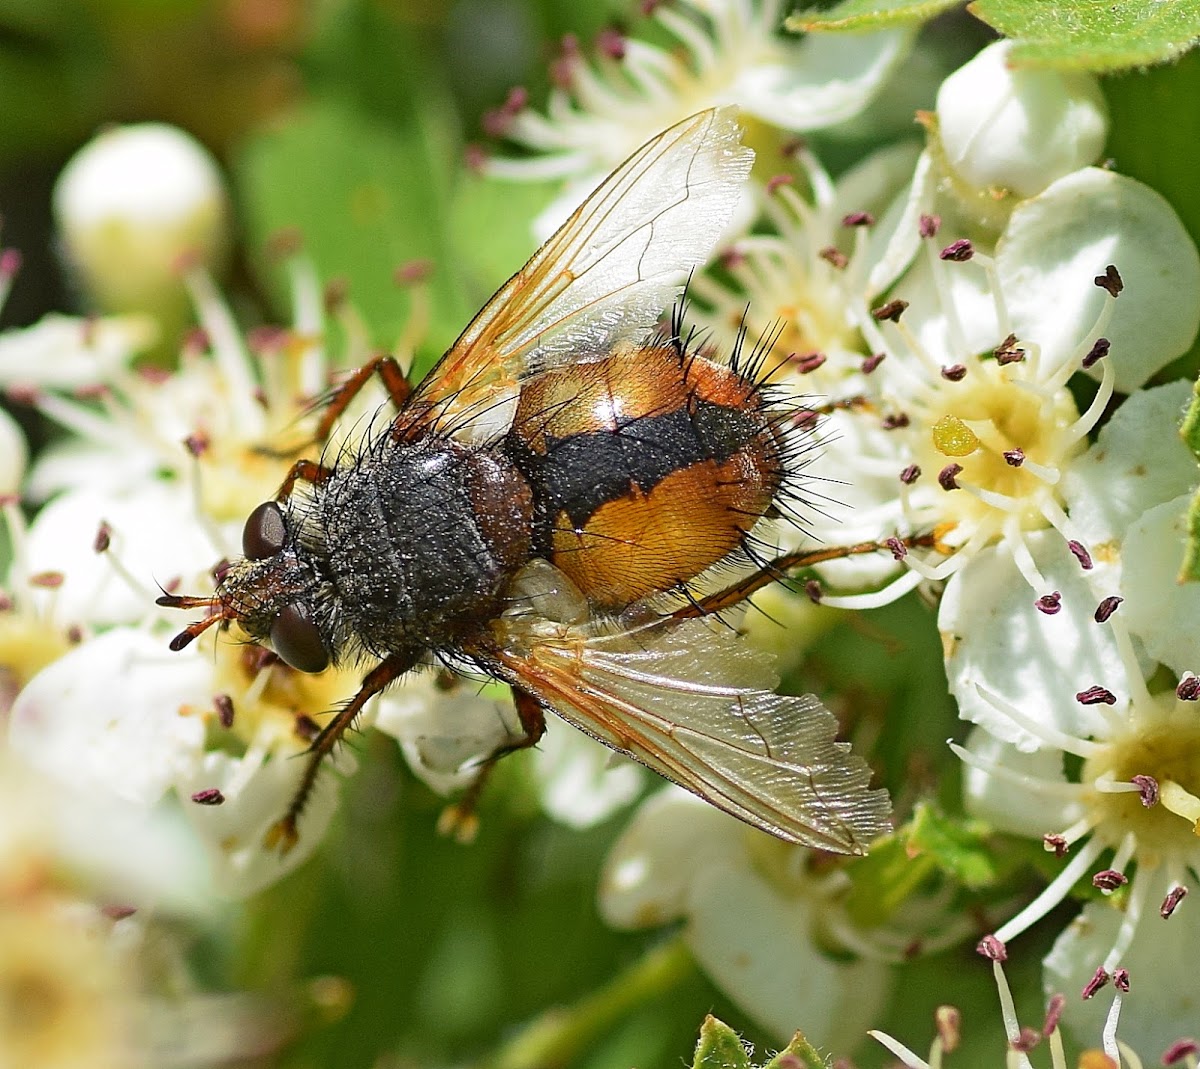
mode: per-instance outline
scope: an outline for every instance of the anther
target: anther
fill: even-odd
[[[1038,1031],[1028,1026],[1021,1026],[1017,1038],[1010,1042],[1010,1048],[1016,1052],[1027,1053],[1032,1050],[1040,1043],[1042,1036]]]
[[[1056,858],[1061,858],[1069,852],[1069,844],[1065,837],[1059,834],[1045,834],[1043,837],[1043,844],[1045,849],[1049,852],[1053,852]]]
[[[818,256],[827,262],[836,269],[840,270],[845,268],[849,261],[848,256],[833,246],[828,246],[818,251]]]
[[[1095,685],[1075,694],[1075,698],[1078,703],[1085,706],[1098,704],[1115,705],[1117,699],[1112,692],[1100,685]]]
[[[1103,337],[1097,339],[1089,351],[1084,357],[1081,363],[1083,368],[1089,369],[1102,359],[1107,356],[1111,348],[1111,344],[1109,340]]]
[[[1036,608],[1045,615],[1054,615],[1060,612],[1062,607],[1061,601],[1062,597],[1060,592],[1055,591],[1037,598],[1034,604]]]
[[[921,214],[919,222],[918,230],[920,237],[928,239],[937,235],[941,225],[941,221],[940,216],[933,214]]]
[[[898,322],[908,306],[908,302],[901,299],[894,299],[872,310],[871,314],[876,321],[884,321]]]
[[[7,248],[0,251],[0,278],[6,281],[11,280],[19,272],[22,262],[22,256],[19,250],[12,248]]]
[[[1188,672],[1179,682],[1176,689],[1177,699],[1184,701],[1195,701],[1200,698],[1200,677]]]
[[[93,550],[98,554],[107,552],[111,545],[111,539],[112,531],[110,526],[106,521],[101,521],[93,543]]]
[[[1157,780],[1152,776],[1144,774],[1138,774],[1131,777],[1131,782],[1138,787],[1140,797],[1144,807],[1151,808],[1159,802],[1159,785]]]
[[[767,181],[765,187],[768,194],[774,194],[780,187],[794,185],[794,177],[786,173],[779,173],[771,176]]]
[[[1124,968],[1117,968],[1113,974],[1113,982],[1116,989],[1122,993],[1128,993],[1130,989],[1130,980],[1128,970]]]
[[[138,910],[134,906],[113,904],[104,906],[101,909],[102,914],[107,918],[113,921],[117,921],[125,919],[135,914]]]
[[[949,1005],[940,1005],[935,1011],[935,1025],[945,1053],[951,1053],[959,1046],[961,1034],[961,1013],[956,1007]]]
[[[963,466],[956,463],[950,463],[943,468],[938,473],[937,480],[942,489],[946,491],[952,491],[960,488],[955,478],[963,471]]]
[[[886,353],[881,352],[870,355],[864,359],[861,366],[861,370],[863,374],[870,374],[879,367],[886,357]]]
[[[885,540],[885,545],[888,547],[896,561],[903,561],[907,555],[908,550],[902,540],[897,537],[893,536]]]
[[[1170,1066],[1183,1061],[1190,1056],[1195,1057],[1200,1055],[1200,1043],[1193,1039],[1188,1038],[1178,1040],[1170,1046],[1163,1053],[1160,1060],[1163,1066]]]
[[[910,419],[905,412],[888,414],[884,417],[881,423],[882,429],[889,431],[904,428],[910,426]]]
[[[1094,284],[1105,290],[1111,297],[1115,298],[1123,291],[1124,283],[1115,265],[1109,264],[1106,268],[1105,273],[1094,278]]]
[[[232,699],[228,694],[215,694],[213,700],[214,707],[217,713],[219,722],[224,729],[231,729],[234,723],[234,707]]]
[[[1004,366],[1008,364],[1025,360],[1025,351],[1017,344],[1018,340],[1015,334],[1010,333],[993,351],[993,355],[999,365]]]
[[[799,374],[806,374],[816,370],[825,364],[827,359],[826,355],[820,352],[812,352],[801,355],[793,354],[789,359]]]
[[[1128,878],[1121,872],[1111,869],[1106,869],[1095,873],[1092,878],[1092,885],[1104,893],[1109,894],[1128,883]]]
[[[1003,962],[1007,960],[1007,950],[1005,944],[993,934],[987,934],[976,945],[976,952],[988,959],[995,962]]]
[[[861,227],[874,225],[875,219],[871,213],[864,211],[859,211],[845,215],[842,220],[842,225],[846,227]]]
[[[1081,995],[1082,999],[1089,1000],[1105,986],[1111,978],[1107,971],[1102,967],[1098,967],[1092,977],[1083,988]]]
[[[1049,1037],[1057,1030],[1066,1002],[1066,997],[1059,992],[1050,997],[1042,1030],[1043,1036]]]
[[[1170,890],[1161,903],[1159,912],[1162,919],[1170,919],[1176,908],[1189,892],[1185,886],[1177,885]]]
[[[1094,614],[1094,618],[1097,623],[1105,623],[1115,612],[1123,600],[1120,596],[1110,596],[1103,599],[1097,607]]]
[[[1022,466],[1025,460],[1025,452],[1019,448],[1015,448],[1003,452],[1003,457],[1006,463],[1011,467],[1018,468]]]
[[[43,571],[35,574],[29,577],[28,581],[30,585],[41,589],[56,589],[62,586],[65,580],[64,573],[57,571]]]
[[[198,458],[204,454],[209,448],[210,442],[206,434],[199,431],[187,436],[183,441],[183,445],[192,456]]]
[[[397,284],[405,287],[415,285],[427,281],[432,275],[434,271],[434,264],[432,260],[424,258],[418,258],[406,262],[395,268],[394,279]]]
[[[191,796],[191,801],[199,805],[212,806],[220,805],[224,803],[225,797],[220,789],[216,788],[209,788],[195,792]]]
[[[921,474],[921,470],[919,466],[915,464],[911,464],[903,469],[899,475],[899,480],[906,485],[911,485],[917,481]]]
[[[1093,561],[1087,549],[1081,543],[1076,540],[1069,540],[1067,544],[1069,550],[1076,559],[1083,570],[1091,570],[1093,567]]]
[[[598,52],[618,62],[624,59],[626,54],[626,38],[617,28],[609,26],[601,30],[596,39],[596,47]]]
[[[947,380],[953,382],[959,382],[964,378],[967,372],[966,366],[961,364],[955,364],[948,366],[943,366],[940,371],[942,377]]]
[[[973,244],[967,239],[958,239],[940,251],[939,258],[944,261],[963,262],[970,260],[974,254]]]
[[[814,604],[819,604],[823,596],[823,591],[821,585],[817,579],[811,579],[805,582],[804,587],[805,593]]]

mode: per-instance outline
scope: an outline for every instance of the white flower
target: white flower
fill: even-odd
[[[495,158],[485,165],[489,174],[510,178],[571,178],[568,188],[535,223],[535,230],[545,238],[607,173],[652,136],[699,111],[722,104],[737,104],[747,116],[792,132],[818,129],[849,119],[865,107],[909,49],[911,31],[892,30],[868,34],[828,34],[789,40],[778,33],[782,10],[780,0],[699,0],[690,3],[654,5],[654,17],[675,40],[676,48],[661,48],[635,37],[603,36],[601,52],[593,61],[583,57],[572,40],[554,70],[555,83],[544,116],[527,107],[524,92],[515,90],[506,105],[489,118],[490,131],[534,151],[528,159]]]
[[[598,892],[600,909],[607,922],[618,928],[642,928],[684,919],[684,938],[706,974],[745,1012],[782,1039],[800,1027],[817,1046],[851,1045],[881,1008],[888,988],[887,951],[871,944],[871,934],[856,933],[838,903],[849,886],[840,871],[819,875],[809,868],[810,851],[786,845],[731,818],[672,786],[657,793],[644,803],[613,848],[605,864]],[[871,948],[873,956],[847,958],[845,951]],[[841,949],[841,956],[830,956],[823,948]]]
[[[196,266],[218,267],[226,255],[229,210],[223,182],[214,160],[198,142],[180,129],[158,122],[107,129],[79,151],[62,171],[54,190],[54,212],[64,251],[89,299],[103,311],[162,311],[183,303],[178,269],[185,256]]]
[[[990,958],[999,999],[1006,1043],[1003,1056],[1005,1069],[1034,1069],[1035,1065],[1048,1066],[1052,1069],[1068,1069],[1068,1063],[1060,1025],[1067,1002],[1061,994],[1050,995],[1045,1018],[1039,1029],[1020,1025],[1012,993],[1002,967],[1007,951],[993,940],[981,945],[981,951]],[[942,1005],[935,1013],[937,1033],[931,1045],[928,1059],[924,1059],[887,1033],[872,1029],[869,1034],[897,1058],[906,1069],[938,1069],[953,1056],[961,1041],[961,1014],[953,1005]],[[1116,1035],[1121,1018],[1122,994],[1118,991],[1104,1014],[1099,1032],[1103,1051],[1091,1051],[1077,1062],[1080,1069],[1086,1065],[1111,1069],[1143,1069],[1143,1063],[1130,1044]],[[1034,1053],[1043,1041],[1050,1049],[1046,1058]],[[1087,1033],[1090,1038],[1098,1033],[1095,1029]],[[1100,1055],[1105,1061],[1097,1061],[1094,1055]]]
[[[49,665],[20,691],[10,713],[9,744],[30,763],[76,788],[153,810],[170,793],[184,809],[210,857],[213,887],[224,896],[239,897],[254,893],[304,861],[318,845],[337,803],[336,772],[321,777],[306,812],[298,845],[284,856],[264,846],[264,837],[288,803],[305,768],[301,756],[319,727],[312,716],[326,712],[355,687],[352,674],[328,672],[315,677],[295,672],[252,647],[203,641],[180,653],[169,651],[161,633],[131,628],[115,628],[76,647]],[[354,764],[344,752],[332,764],[344,773]]]
[[[1086,877],[1105,895],[1119,892],[1122,912],[1099,924],[1095,909],[1060,939],[1048,964],[1047,984],[1058,988],[1070,975],[1086,979],[1085,999],[1110,978],[1128,992],[1127,1030],[1142,1050],[1173,1043],[1195,1013],[1193,971],[1200,954],[1200,928],[1172,917],[1188,908],[1181,900],[1200,880],[1200,687],[1186,675],[1176,691],[1148,691],[1119,607],[1097,622],[1092,598],[1064,597],[1050,651],[1059,657],[1059,671],[1040,693],[1032,688],[1015,701],[1003,699],[976,685],[978,700],[992,707],[990,724],[1006,719],[1038,748],[1029,755],[977,731],[968,748],[954,747],[970,767],[966,783],[968,805],[974,813],[1013,833],[1041,837],[1048,848],[1064,859],[1060,873],[1028,905],[995,931],[996,939],[1008,943],[1063,901],[1076,883]],[[1120,679],[1112,689],[1096,680],[1088,664],[1054,642],[1072,634],[1110,634]],[[1095,1015],[1068,1004],[1066,1022],[1080,1034],[1093,1027]],[[1014,663],[1025,656],[1021,635],[999,634],[995,640]],[[1171,933],[1155,934],[1155,926],[1170,924]]]

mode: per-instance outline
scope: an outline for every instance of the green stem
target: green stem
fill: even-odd
[[[693,957],[679,935],[666,942],[658,944],[601,988],[571,1006],[550,1008],[528,1023],[498,1051],[483,1060],[480,1069],[555,1069],[569,1065],[588,1049],[595,1039],[635,1008],[666,993],[686,979],[694,969]]]

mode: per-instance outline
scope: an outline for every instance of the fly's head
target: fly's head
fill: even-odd
[[[273,500],[259,505],[247,519],[243,532],[243,558],[230,564],[220,577],[217,590],[210,598],[165,594],[156,603],[171,608],[207,608],[210,615],[189,625],[171,641],[172,650],[180,650],[215,623],[236,621],[253,640],[270,646],[281,659],[296,670],[310,673],[323,671],[332,661],[332,644],[315,611],[319,584],[310,553],[302,547],[293,513]]]

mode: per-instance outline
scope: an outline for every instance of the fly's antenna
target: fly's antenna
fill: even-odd
[[[155,600],[160,607],[185,609],[198,608],[206,608],[210,610],[209,615],[188,625],[170,641],[169,647],[174,653],[183,649],[210,627],[221,621],[235,619],[235,613],[222,600],[219,595],[200,597],[171,594],[165,592]]]

